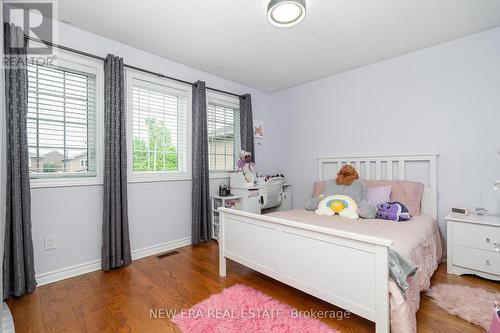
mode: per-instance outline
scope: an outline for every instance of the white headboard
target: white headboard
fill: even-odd
[[[437,203],[438,199],[437,180],[437,160],[438,154],[431,154],[427,155],[405,155],[383,156],[345,156],[318,158],[318,178],[320,181],[335,178],[336,174],[341,167],[346,164],[352,165],[357,171],[361,179],[380,180],[403,180],[416,181],[424,183],[424,191],[422,199],[422,213],[427,214],[437,219]],[[415,172],[417,167],[421,172]],[[412,172],[408,172],[409,167]],[[422,174],[421,169],[425,170]]]

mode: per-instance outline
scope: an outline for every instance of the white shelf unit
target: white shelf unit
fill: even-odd
[[[221,207],[238,210],[242,210],[242,197],[233,195],[229,196],[221,196],[215,195],[217,196],[212,196],[211,201],[212,226],[212,239],[218,240],[219,226],[219,213],[218,208]]]

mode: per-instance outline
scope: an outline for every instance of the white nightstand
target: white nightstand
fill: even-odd
[[[471,215],[465,216],[450,213],[444,218],[447,222],[447,251],[448,255],[447,270],[449,274],[474,274],[489,279],[500,280],[500,217]]]

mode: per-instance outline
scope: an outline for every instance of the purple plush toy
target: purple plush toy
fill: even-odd
[[[406,206],[399,202],[384,202],[386,203],[381,203],[377,205],[377,209],[376,218],[378,219],[382,219],[396,221],[405,221],[411,219],[411,216]]]

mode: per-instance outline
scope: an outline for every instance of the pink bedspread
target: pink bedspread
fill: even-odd
[[[418,267],[417,272],[409,282],[410,287],[404,296],[393,280],[389,281],[391,327],[391,331],[397,333],[401,332],[408,333],[416,332],[416,313],[419,307],[420,299],[420,292],[429,288],[431,278],[438,265],[442,255],[442,243],[437,223],[433,218],[427,215],[416,216],[406,222],[394,222],[372,219],[351,220],[335,216],[321,216],[307,210],[293,210],[271,213],[270,216],[326,227],[393,240],[392,249],[396,251]]]

